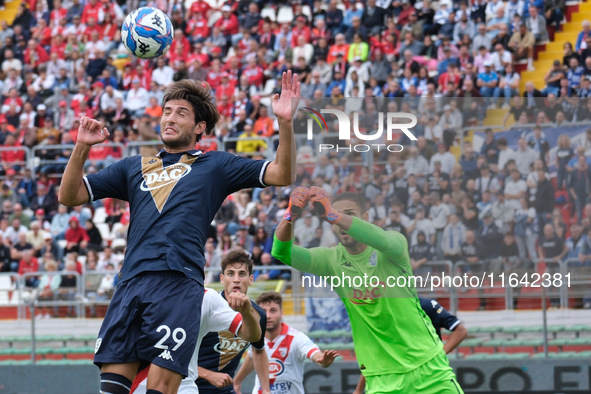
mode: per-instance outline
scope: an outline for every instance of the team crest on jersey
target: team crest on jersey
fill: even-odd
[[[287,348],[283,347],[278,349],[279,353],[283,359],[284,358],[287,356],[288,350]]]
[[[164,167],[160,157],[142,157],[142,169],[143,181],[139,188],[143,191],[150,192],[154,202],[159,212],[161,212],[172,191],[180,179],[191,173],[191,164],[198,158],[188,155],[183,155],[177,163]]]
[[[284,365],[282,361],[278,359],[274,358],[270,358],[269,361],[269,379],[274,379],[282,374],[284,370]]]
[[[371,256],[369,260],[369,265],[372,267],[376,267],[377,265],[377,255],[376,251],[374,251]]]

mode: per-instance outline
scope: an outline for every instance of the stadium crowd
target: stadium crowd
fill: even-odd
[[[586,20],[575,44],[565,43],[564,59],[557,59],[545,76],[546,86],[541,92],[529,81],[521,93],[519,69],[533,69],[534,46],[549,40],[548,30],[559,29],[565,12],[565,1],[528,0],[455,2],[401,1],[386,0],[310,2],[227,1],[214,8],[207,2],[131,1],[32,0],[21,3],[14,22],[0,21],[0,130],[2,186],[0,192],[0,272],[41,273],[27,278],[27,286],[41,288],[44,298],[74,298],[72,278],[56,280],[51,271],[102,272],[86,282],[87,296],[107,301],[116,284],[129,217],[127,203],[113,199],[70,210],[56,202],[60,178],[76,138],[80,116],[88,115],[104,122],[111,132],[113,145],[93,148],[85,171],[94,172],[128,154],[156,154],[163,91],[171,82],[186,78],[204,80],[212,87],[222,118],[213,135],[204,137],[196,147],[204,151],[222,149],[263,159],[279,129],[268,104],[283,70],[298,72],[309,105],[324,104],[349,112],[362,109],[361,128],[368,131],[377,126],[379,111],[415,113],[419,122],[413,130],[418,142],[400,140],[406,147],[402,154],[376,153],[376,167],[368,168],[365,156],[344,151],[314,156],[314,165],[299,164],[297,185],[315,184],[333,195],[342,191],[360,191],[371,201],[370,220],[378,226],[399,231],[408,236],[413,269],[425,273],[431,260],[464,261],[466,272],[505,265],[516,271],[541,258],[578,258],[580,266],[591,264],[591,206],[590,201],[591,129],[583,146],[572,146],[567,134],[558,138],[559,151],[551,158],[543,127],[591,120],[591,27]],[[274,265],[270,254],[273,232],[288,202],[290,188],[242,191],[226,199],[217,215],[205,247],[209,281],[216,281],[222,256],[233,248],[249,250],[257,266]],[[154,60],[132,59],[120,41],[120,25],[126,13],[145,4],[167,10],[175,29],[174,42],[166,55]],[[465,142],[460,158],[449,152],[463,127],[481,124],[488,108],[509,108],[508,116],[527,129],[514,147],[487,129],[485,142],[479,152]],[[328,226],[309,213],[296,223],[296,241],[305,246],[331,246],[337,241]],[[288,278],[288,271],[256,270],[255,280]],[[307,119],[300,110],[293,129],[304,136]],[[35,166],[28,165],[22,147],[37,148]],[[551,180],[549,167],[556,168],[556,180]]]

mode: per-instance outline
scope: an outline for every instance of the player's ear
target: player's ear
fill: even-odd
[[[368,211],[365,211],[362,215],[362,219],[366,221],[370,220],[369,219],[369,216]]]
[[[249,278],[249,286],[253,284],[254,280],[254,276],[252,273]]]
[[[222,272],[219,276],[220,278],[220,282],[223,282],[224,278],[224,276]]]
[[[205,121],[200,121],[198,122],[197,122],[194,128],[194,134],[197,136],[201,134],[205,133],[207,125]]]

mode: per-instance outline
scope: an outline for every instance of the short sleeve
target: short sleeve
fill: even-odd
[[[109,197],[118,199],[128,201],[128,181],[127,177],[128,169],[131,164],[130,158],[126,158],[115,163],[103,169],[96,173],[87,175],[83,179],[91,200],[94,201]]]
[[[204,297],[209,298],[204,300],[203,306],[207,305],[210,312],[208,312],[207,327],[208,332],[212,332],[229,331],[235,335],[236,335],[242,323],[242,316],[237,312],[230,308],[226,300],[218,293],[212,290],[207,290]]]
[[[217,154],[221,170],[223,173],[228,186],[227,193],[230,194],[242,189],[255,187],[264,188],[268,186],[263,181],[265,172],[270,162],[263,160],[254,160],[244,157],[224,152],[220,152]]]
[[[319,347],[308,337],[304,333],[298,332],[294,339],[296,347],[298,350],[298,358],[303,362],[306,358],[311,359],[312,355],[318,351],[320,351]]]

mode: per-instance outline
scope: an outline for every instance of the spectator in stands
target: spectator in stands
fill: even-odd
[[[26,235],[28,232],[28,228],[21,224],[19,218],[15,218],[7,222],[11,224],[4,232],[4,236],[5,240],[9,242],[10,245],[14,246],[18,244],[24,245],[26,242]],[[26,248],[30,249],[32,248],[29,244]],[[19,250],[24,250],[24,247]]]
[[[22,276],[26,274],[34,273],[39,271],[39,264],[37,258],[33,257],[33,253],[32,249],[22,250],[22,256],[18,264],[18,274]],[[39,281],[39,276],[26,276],[24,282],[26,287],[37,288]]]
[[[417,239],[416,243],[410,247],[409,253],[411,264],[413,270],[413,274],[422,276],[426,275],[430,268],[424,265],[435,258],[435,251],[432,245],[428,241],[425,232],[421,230],[419,230],[416,235]]]
[[[548,33],[546,25],[546,21],[543,15],[539,14],[538,8],[533,5],[529,7],[529,17],[525,19],[526,25],[528,29],[534,36],[537,44],[542,43],[549,41]]]
[[[525,182],[521,178],[519,170],[517,168],[513,168],[510,172],[510,178],[506,182],[504,188],[505,197],[508,203],[515,209],[519,209],[521,205],[520,200],[525,194],[527,187]]]
[[[492,67],[493,65],[491,59],[484,64],[485,71],[479,74],[477,83],[480,90],[481,95],[485,98],[487,107],[492,108],[496,108],[496,105],[491,101],[494,91],[497,87],[499,80],[498,75],[493,71]]]
[[[497,166],[498,171],[502,171],[506,165],[509,160],[514,160],[515,156],[515,152],[510,148],[508,146],[507,140],[504,138],[499,138],[497,141],[497,145],[499,152],[499,157],[498,161]]]
[[[240,135],[236,145],[236,152],[238,153],[250,155],[254,154],[257,152],[262,152],[268,147],[265,141],[261,139],[257,139],[251,140],[250,139],[258,137],[258,134],[253,130],[253,126],[249,124],[244,124],[244,131]]]
[[[69,227],[65,233],[65,239],[67,243],[64,250],[66,253],[75,252],[77,253],[85,249],[86,249],[89,239],[88,235],[83,227],[81,227],[79,223],[78,218],[74,217],[70,217],[69,222]]]
[[[555,229],[551,223],[547,223],[543,228],[543,232],[539,242],[538,250],[538,254],[546,263],[546,271],[550,273],[558,272],[559,268],[559,264],[555,264],[565,256],[568,252],[568,248],[565,244],[562,238],[561,238],[556,234]],[[551,301],[551,306],[558,307],[559,299],[552,298]]]
[[[479,172],[479,176],[475,180],[475,187],[479,197],[478,196],[479,200],[486,189],[495,195],[501,189],[500,184],[498,179],[490,170],[488,163],[483,163],[480,167]]]
[[[461,259],[462,255],[461,251],[461,247],[465,240],[466,227],[459,220],[457,214],[451,214],[449,217],[449,221],[444,230],[442,236],[442,240],[441,244],[444,258],[453,262],[454,263]]]
[[[514,157],[517,168],[522,175],[523,176],[529,173],[531,165],[539,158],[539,154],[528,146],[526,142],[525,138],[518,138],[518,149],[515,153]]]
[[[5,244],[3,235],[0,230],[0,273],[11,272],[11,252],[9,246]]]
[[[376,5],[376,0],[368,0],[365,8],[362,14],[361,19],[361,23],[368,29],[370,36],[381,30],[384,25],[386,14],[386,10]]]
[[[451,174],[453,167],[456,163],[455,156],[448,151],[446,151],[446,146],[443,142],[439,142],[437,146],[438,151],[431,157],[430,161],[430,165],[429,172],[433,173],[435,169],[435,162],[439,161],[441,165],[441,171],[447,174],[447,175]]]
[[[580,221],[583,217],[583,208],[587,203],[590,190],[591,175],[591,171],[586,158],[583,154],[577,157],[577,163],[574,169],[570,174],[570,178],[568,183],[569,189],[569,194],[575,211],[577,216],[577,220]]]
[[[410,246],[414,245],[418,242],[417,238],[419,231],[423,231],[428,239],[428,241],[432,246],[435,242],[435,231],[432,220],[426,217],[425,208],[423,205],[419,205],[416,209],[414,219],[406,229],[408,234],[410,234]]]
[[[461,271],[465,273],[475,273],[480,272],[482,268],[480,263],[481,259],[481,250],[482,248],[480,243],[476,237],[474,231],[468,229],[465,234],[465,241],[461,245],[461,257],[459,262]]]
[[[492,38],[487,34],[486,30],[486,26],[484,23],[480,23],[477,27],[477,34],[473,37],[471,50],[473,55],[476,56],[481,50],[483,47],[485,51],[489,51],[491,48]]]
[[[407,158],[404,164],[404,169],[408,175],[415,175],[417,179],[422,183],[425,177],[429,172],[429,164],[423,156],[419,155],[419,150],[415,147],[411,147],[409,150],[410,157]]]
[[[556,152],[557,168],[557,190],[563,190],[564,187],[568,180],[567,164],[570,161],[574,154],[569,136],[566,134],[561,134],[558,138],[558,148]]]
[[[544,97],[550,94],[557,96],[560,91],[560,80],[566,77],[566,73],[562,68],[560,60],[554,60],[553,66],[547,73],[544,78],[545,83],[546,81],[546,86],[541,92]],[[536,97],[535,94],[528,92],[528,97]],[[528,101],[528,107],[530,106]],[[525,94],[524,92],[524,97],[526,97]]]
[[[33,221],[30,226],[30,230],[27,234],[26,238],[26,242],[32,246],[35,257],[41,257],[41,250],[44,244],[47,233],[41,228],[41,224],[37,221]]]
[[[575,45],[575,51],[579,53],[580,53],[585,49],[587,49],[587,44],[586,40],[591,34],[591,24],[588,20],[584,20],[582,23],[582,31],[578,34],[577,39]]]

